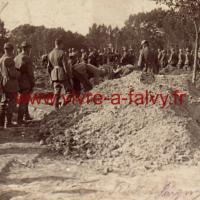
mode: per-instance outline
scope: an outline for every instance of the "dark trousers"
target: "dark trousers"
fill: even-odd
[[[16,101],[15,96],[16,98],[16,93],[6,92],[2,94],[0,104],[0,126],[4,126],[6,121],[7,124],[11,124],[12,122],[12,117],[14,112],[16,108]]]
[[[20,91],[20,93],[19,93],[21,101],[20,101],[18,109],[18,122],[24,121],[22,120],[25,118],[31,117],[30,116],[28,108],[30,99],[30,94],[31,96],[30,90],[22,90],[24,91]]]
[[[64,89],[65,94],[68,93],[72,93],[72,90],[71,85],[69,81],[70,80],[66,80],[64,81],[53,81],[53,85],[54,91],[55,100],[54,105],[55,109],[58,109],[59,107],[59,101],[61,97],[61,92],[63,87]]]

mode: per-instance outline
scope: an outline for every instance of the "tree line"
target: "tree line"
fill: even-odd
[[[8,37],[6,37],[6,31],[4,27],[4,23],[0,20],[0,50],[3,51],[3,43],[9,38],[16,45],[20,44],[24,40],[29,41],[32,45],[32,55],[38,57],[49,52],[53,47],[54,43],[53,42],[57,37],[62,38],[66,49],[71,48],[79,49],[84,48],[91,48],[102,49],[110,46],[116,49],[120,49],[124,46],[133,48],[136,55],[139,51],[141,40],[148,40],[154,49],[168,49],[172,47],[177,48],[194,48],[195,42],[194,44],[195,31],[192,22],[186,19],[182,20],[182,14],[168,10],[156,9],[149,12],[130,15],[122,28],[117,27],[107,26],[104,24],[93,24],[89,29],[88,35],[84,36],[78,33],[74,33],[70,31],[67,31],[62,28],[47,28],[44,26],[34,26],[27,24],[19,26],[10,32]]]

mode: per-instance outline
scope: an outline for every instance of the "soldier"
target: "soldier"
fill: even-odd
[[[72,52],[72,49],[70,47],[68,50],[68,57],[70,57]]]
[[[3,128],[6,124],[6,127],[13,127],[12,118],[13,113],[16,107],[16,96],[19,90],[19,85],[18,83],[20,74],[15,67],[15,63],[13,59],[14,56],[13,51],[14,49],[12,44],[10,43],[5,43],[4,48],[5,54],[1,57],[0,62],[0,73],[2,78],[1,82],[2,94],[0,105],[0,127]]]
[[[46,68],[47,68],[48,62],[48,54],[44,54],[44,56],[43,54],[41,58],[42,66]]]
[[[87,53],[84,49],[81,49],[81,57],[80,62],[83,63],[87,63],[88,62],[88,58]]]
[[[194,61],[194,58],[189,49],[188,47],[186,50],[185,57],[184,66],[184,70],[187,70],[185,71],[189,70],[188,71],[191,70],[192,70],[192,66]]]
[[[124,66],[128,64],[129,64],[129,60],[128,53],[126,47],[123,47],[122,50],[123,50],[123,54],[121,58],[120,63],[123,67]]]
[[[170,67],[172,67],[173,68],[177,66],[178,60],[178,56],[174,48],[172,48],[171,51],[170,57],[168,61],[169,68]]]
[[[158,61],[160,61],[162,57],[162,50],[160,49],[158,49]]]
[[[139,63],[143,68],[143,71],[153,73],[153,71],[155,64],[155,58],[152,51],[151,50],[149,46],[149,42],[145,40],[144,39],[141,43],[142,48],[140,52]]]
[[[112,48],[113,49],[109,48],[108,47],[107,58],[107,64],[109,65],[113,65],[115,60],[114,53],[114,49]]]
[[[107,52],[106,48],[104,48],[102,54],[102,65],[103,65],[107,63]]]
[[[121,58],[119,51],[116,49],[114,53],[114,60],[115,66],[119,66],[120,62],[120,56]]]
[[[90,78],[94,78],[95,84],[98,84],[99,82],[99,78],[105,74],[106,73],[104,69],[99,69],[93,65],[89,64],[80,63],[73,66],[73,77],[77,79],[79,81],[79,85],[81,83],[83,85],[85,92],[86,92],[92,89],[92,84],[89,80]],[[79,87],[81,89],[80,85]],[[78,90],[78,87],[76,87],[77,88]],[[75,91],[78,92],[77,90]]]
[[[21,53],[21,50],[20,45],[15,46],[17,47],[17,53],[16,51],[17,55]]]
[[[185,56],[182,49],[179,49],[178,60],[178,61],[177,65],[178,69],[182,69],[184,65],[185,61]]]
[[[61,91],[63,87],[64,88],[66,93],[72,91],[71,81],[72,77],[72,74],[70,66],[67,62],[67,59],[63,50],[63,44],[61,39],[56,39],[55,42],[55,48],[49,53],[48,57],[49,61],[48,66],[48,71],[49,75],[50,75],[54,90],[55,100],[55,110],[58,110],[59,108],[59,100],[61,95]],[[72,48],[72,55],[74,51]]]
[[[22,52],[14,58],[16,67],[20,72],[19,92],[23,100],[24,101],[20,103],[18,110],[18,124],[20,125],[25,123],[25,121],[29,120],[33,120],[32,119],[30,116],[28,108],[29,103],[28,99],[30,96],[32,92],[35,85],[34,72],[34,68],[33,63],[30,57],[30,54],[31,46],[28,42],[24,41],[21,46],[22,50]]]
[[[128,54],[128,64],[133,65],[135,64],[135,57],[133,51],[132,47],[131,49],[130,47]]]
[[[166,50],[162,50],[162,54],[160,62],[161,66],[160,64],[161,68],[162,69],[163,69],[167,66],[168,62],[167,54]]]
[[[89,64],[96,66],[97,66],[97,54],[96,50],[89,50],[88,63]]]

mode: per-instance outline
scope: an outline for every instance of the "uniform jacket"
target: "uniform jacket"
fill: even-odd
[[[13,92],[15,93],[19,91],[19,79],[20,75],[19,71],[15,68],[15,63],[13,59],[14,58],[5,54],[1,57],[0,62],[0,67],[1,81],[1,85],[4,93],[5,92]]]
[[[177,65],[178,61],[178,55],[175,53],[171,53],[168,63],[173,66],[175,67]]]
[[[140,60],[141,58],[143,65],[147,66],[149,68],[153,68],[155,63],[155,57],[153,53],[150,49],[149,47],[145,47],[141,50],[140,54],[141,52],[140,58],[141,56]]]
[[[55,48],[49,53],[48,57],[49,61],[48,66],[48,71],[50,74],[52,81],[63,81],[67,79],[67,77],[71,77],[71,70],[70,66],[67,62],[67,60],[64,51],[60,49]]]
[[[14,61],[15,61],[16,68],[20,71],[19,86],[19,87],[21,91],[26,90],[32,90],[35,84],[34,73],[34,67],[31,58],[23,52],[21,53],[15,57]]]

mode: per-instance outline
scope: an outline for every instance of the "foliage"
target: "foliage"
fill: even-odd
[[[8,41],[7,31],[6,30],[4,26],[4,22],[0,20],[0,52],[1,56],[3,53],[3,49],[4,43]]]
[[[26,24],[20,26],[16,28],[11,32],[12,36],[12,42],[17,45],[17,44],[20,45],[22,41],[27,40],[25,41],[29,41],[32,45],[32,54],[35,56],[40,56],[44,54],[49,52],[54,46],[54,42],[56,38],[60,38],[63,40],[64,44],[66,50],[71,47],[80,48],[84,46],[85,46],[85,37],[77,33],[73,33],[70,31],[66,31],[62,28],[46,28],[43,26],[33,26]]]

